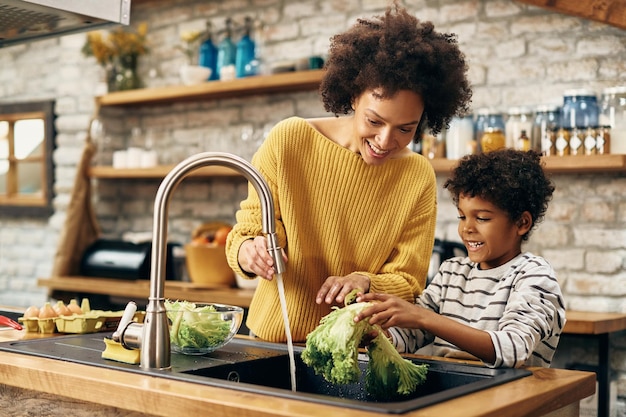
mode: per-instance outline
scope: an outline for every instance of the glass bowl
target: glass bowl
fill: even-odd
[[[242,323],[244,311],[242,307],[211,303],[194,303],[183,301],[166,301],[165,304],[169,323],[171,346],[172,352],[190,355],[202,355],[215,351],[228,343],[238,331]]]

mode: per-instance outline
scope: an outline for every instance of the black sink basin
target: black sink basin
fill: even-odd
[[[429,365],[426,382],[411,396],[375,401],[367,396],[363,379],[356,384],[342,385],[330,384],[316,374],[299,359],[302,348],[296,346],[296,392],[292,391],[289,358],[285,345],[236,338],[220,350],[203,356],[190,356],[172,354],[172,370],[143,370],[138,366],[101,359],[101,353],[105,347],[103,338],[111,333],[96,333],[0,343],[0,350],[32,355],[138,373],[213,386],[225,387],[249,392],[377,412],[398,414],[421,408],[515,380],[530,375],[530,371],[517,369],[492,369],[479,366],[433,360],[411,359],[416,363]],[[364,370],[367,364],[365,354],[359,366]]]

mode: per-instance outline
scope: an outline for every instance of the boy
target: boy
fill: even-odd
[[[357,301],[378,301],[358,314],[355,321],[369,318],[370,323],[379,325],[390,334],[398,351],[413,353],[422,346],[431,344],[433,356],[478,358],[491,367],[549,366],[565,323],[565,311],[561,291],[553,270],[544,258],[520,250],[536,223],[542,220],[555,187],[544,174],[538,153],[506,149],[497,151],[464,157],[444,185],[451,193],[459,215],[458,232],[468,252],[468,257],[457,257],[444,261],[432,282],[413,304],[391,295],[371,293],[359,295]]]

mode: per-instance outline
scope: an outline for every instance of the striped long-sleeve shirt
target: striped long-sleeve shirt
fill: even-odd
[[[565,309],[560,287],[553,269],[544,258],[528,253],[523,253],[502,266],[487,270],[480,270],[477,264],[472,262],[466,257],[457,257],[444,261],[432,282],[417,299],[416,303],[441,315],[489,333],[496,352],[495,363],[485,364],[491,367],[507,367],[536,366],[549,367],[565,323]],[[399,352],[413,352],[430,343],[433,355],[447,357],[469,357],[466,353],[444,340],[421,330],[392,328],[391,332],[394,343]]]

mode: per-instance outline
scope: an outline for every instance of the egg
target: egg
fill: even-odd
[[[42,308],[40,309],[38,317],[41,319],[45,319],[58,317],[58,315],[53,308],[50,303],[51,302],[46,302]]]
[[[69,316],[73,314],[69,308],[64,304],[64,302],[59,300],[52,308],[56,312],[57,316]]]
[[[78,304],[76,299],[73,299],[69,301],[71,302],[67,305],[67,307],[72,313],[73,314],[83,314],[83,312],[81,308]]]
[[[38,307],[34,306],[29,306],[24,312],[23,317],[26,318],[38,318],[39,316],[40,310]]]

